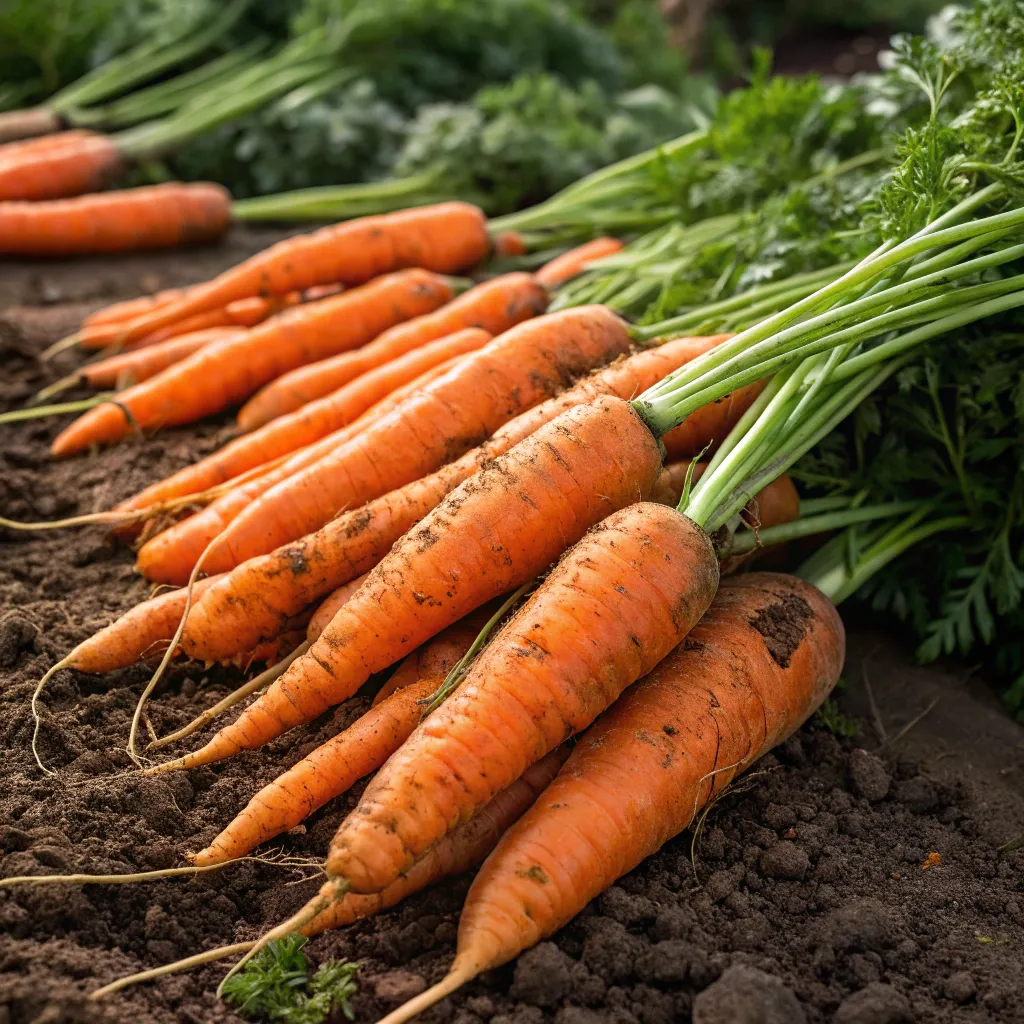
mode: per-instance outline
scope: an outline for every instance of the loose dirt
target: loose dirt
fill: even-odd
[[[557,935],[424,1015],[423,1021],[492,1024],[658,1024],[670,1022],[757,1024],[1024,1021],[1024,851],[998,852],[1024,830],[1024,741],[983,685],[960,666],[917,668],[899,641],[899,629],[854,623],[839,716],[816,720],[759,764],[711,809],[697,837],[682,835],[607,892]],[[29,697],[38,677],[75,644],[149,593],[132,568],[132,554],[94,528],[33,534],[0,533],[0,874],[117,873],[174,866],[207,843],[258,787],[366,710],[368,694],[258,752],[182,775],[141,778],[124,751],[130,717],[149,670],[141,666],[101,677],[59,672],[45,693],[39,753],[56,775],[44,775],[31,759]],[[0,1024],[150,1024],[241,1021],[212,995],[223,970],[211,967],[126,991],[99,1004],[85,998],[100,983],[214,946],[250,938],[299,907],[318,886],[315,863],[361,785],[274,846],[310,860],[309,870],[246,862],[202,877],[123,886],[47,886],[0,891]],[[223,246],[169,256],[0,268],[0,406],[13,409],[77,363],[72,355],[43,368],[36,355],[100,302],[198,279],[269,242],[272,234],[239,233]],[[44,519],[99,510],[216,447],[232,429],[227,418],[63,463],[51,464],[45,451],[59,424],[43,421],[0,428],[0,514],[13,519]],[[367,1022],[442,976],[453,954],[459,908],[470,880],[461,878],[414,897],[386,915],[310,942],[311,960],[345,957],[362,962],[355,1018]],[[239,683],[239,671],[182,663],[153,697],[148,716],[157,734],[177,728]],[[786,650],[784,625],[799,628],[798,614],[764,626]]]

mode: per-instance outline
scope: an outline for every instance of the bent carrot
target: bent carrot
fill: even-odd
[[[430,697],[443,683],[447,672],[441,670],[436,658],[427,658],[433,671],[422,672],[422,658],[414,654],[409,656],[418,670],[415,678],[378,703],[346,729],[317,748],[258,792],[210,844],[192,858],[193,863],[202,866],[218,863],[244,855],[262,843],[292,828],[330,800],[344,793],[359,779],[378,769],[407,738],[421,721],[425,708],[420,702]],[[446,631],[446,652],[449,656],[448,671],[474,642],[482,622],[467,622]],[[455,629],[458,637],[457,653],[450,655]]]
[[[209,660],[227,656],[233,643],[252,645],[262,637],[275,635],[288,617],[349,579],[373,568],[400,538],[444,499],[453,489],[561,413],[607,394],[628,400],[724,339],[725,335],[708,338],[677,339],[621,360],[579,381],[575,386],[507,423],[483,445],[434,473],[337,517],[316,532],[267,554],[241,563],[218,586],[194,604],[183,639],[195,657]],[[196,558],[218,532],[213,530],[194,550]],[[145,575],[150,576],[149,566],[141,567]],[[174,578],[183,578],[180,565]]]
[[[547,289],[553,290],[585,271],[589,263],[620,251],[623,247],[623,243],[617,239],[609,237],[600,237],[572,249],[543,265],[535,274],[536,280]]]
[[[446,979],[384,1018],[379,1024],[402,1024],[484,970],[503,964],[568,922],[594,897],[692,824],[701,808],[760,757],[795,731],[824,700],[841,673],[845,643],[841,620],[826,596],[799,579],[773,574],[753,574],[724,582],[711,608],[687,639],[612,707],[579,742],[554,781],[525,815],[504,835],[475,878],[460,917],[457,955]],[[772,632],[772,619],[780,615],[790,625],[783,640]]]
[[[627,351],[630,339],[625,323],[603,306],[583,306],[523,322],[459,361],[449,372],[422,388],[402,404],[313,465],[277,485],[243,511],[222,533],[203,560],[209,573],[232,567],[252,556],[266,553],[321,527],[344,508],[354,508],[432,472],[478,444],[513,417],[564,389],[581,375]]]
[[[440,273],[455,273],[470,267],[486,256],[490,247],[483,211],[466,203],[450,202],[344,222],[309,234],[288,238],[198,287],[181,300],[155,310],[129,323],[118,341],[129,342],[187,316],[223,306],[238,299],[279,294],[325,284],[359,285],[386,273],[410,267],[420,267]]]
[[[198,559],[217,536],[254,501],[277,485],[321,459],[358,434],[370,423],[384,417],[422,387],[450,370],[461,357],[456,357],[430,371],[384,398],[354,422],[290,455],[283,456],[266,464],[265,472],[259,466],[237,477],[238,484],[219,496],[201,511],[178,523],[146,542],[138,552],[137,567],[140,573],[155,582],[182,583],[188,579]],[[187,477],[184,472],[153,486],[127,503],[126,507],[141,504],[144,509],[155,501],[154,495],[180,489],[188,482],[195,483],[195,477]],[[213,463],[211,468],[226,469],[222,464]]]
[[[244,405],[237,416],[243,430],[252,430],[278,417],[337,390],[359,375],[419,348],[426,343],[469,327],[481,328],[493,335],[499,335],[522,321],[543,313],[547,305],[547,296],[530,275],[518,273],[504,275],[470,289],[440,309],[391,328],[357,353],[347,353],[299,368],[271,382]]]
[[[648,494],[661,469],[661,455],[654,437],[626,401],[604,398],[558,417],[455,489],[420,525],[402,537],[307,653],[234,723],[221,730],[204,748],[181,759],[174,767],[190,767],[228,757],[242,749],[254,749],[353,694],[369,677],[489,600],[510,591],[544,570],[564,549],[609,512]],[[215,622],[204,629],[190,618],[182,643],[209,642],[208,631],[221,629]]]
[[[0,148],[0,201],[57,199],[98,190],[119,171],[123,164],[122,155],[113,141],[102,134],[77,129],[26,142],[8,144]]]
[[[33,256],[64,256],[106,253],[187,245],[211,240],[221,235],[230,223],[230,195],[222,186],[210,183],[166,183],[67,199],[0,203],[0,253]]]
[[[78,453],[93,444],[109,443],[125,437],[131,428],[125,410],[131,413],[137,425],[143,429],[192,422],[234,404],[288,369],[333,352],[359,347],[396,322],[438,307],[452,297],[452,287],[445,279],[428,271],[408,270],[392,274],[332,298],[289,310],[248,331],[244,337],[197,353],[154,378],[119,395],[119,403],[98,406],[86,413],[61,433],[50,448],[57,457]]]

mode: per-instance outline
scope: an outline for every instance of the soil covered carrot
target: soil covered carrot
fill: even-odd
[[[497,336],[522,321],[544,313],[548,297],[529,274],[515,273],[502,276],[474,287],[440,309],[391,328],[359,352],[344,354],[299,368],[270,383],[239,411],[238,422],[243,429],[249,430],[335,391],[359,375],[435,340],[465,328],[477,327]]]
[[[361,346],[394,323],[438,307],[452,297],[451,285],[443,278],[427,271],[407,270],[382,277],[358,289],[281,313],[232,342],[199,352],[148,381],[122,394],[117,405],[101,405],[87,412],[59,435],[50,449],[56,457],[78,453],[93,444],[109,443],[125,437],[131,428],[125,409],[142,429],[189,423],[239,402],[269,380],[294,367],[327,354]]]
[[[838,679],[843,664],[844,630],[835,608],[820,591],[794,578],[772,574],[752,574],[724,582],[714,603],[689,637],[612,707],[578,743],[560,773],[533,806],[501,839],[471,885],[460,920],[457,956],[446,979],[381,1021],[388,1024],[404,1022],[481,972],[504,963],[567,923],[594,897],[691,824],[700,810],[737,776],[796,729],[820,705]]]
[[[535,274],[536,280],[546,288],[554,289],[582,273],[589,263],[620,251],[623,247],[623,243],[617,239],[609,237],[600,237],[570,250],[545,264]]]
[[[61,198],[99,190],[118,173],[123,163],[122,155],[112,140],[101,134],[83,130],[74,130],[39,139],[5,145],[0,150],[0,202],[23,200],[35,201]]]
[[[209,241],[221,235],[230,223],[230,195],[222,186],[210,183],[167,183],[127,190],[45,202],[29,201],[0,203],[0,253],[35,256],[64,256],[128,251],[138,249],[163,248]]]
[[[350,696],[376,671],[384,669],[433,636],[493,598],[509,592],[544,570],[565,548],[608,513],[648,494],[661,469],[661,454],[656,441],[627,402],[606,398],[573,410],[546,425],[456,489],[414,529],[401,538],[308,652],[234,723],[222,730],[201,750],[180,760],[180,768],[219,760],[243,749],[253,749]],[[211,645],[210,633],[222,630],[219,622],[190,618],[183,646]]]
[[[630,343],[626,324],[604,307],[589,305],[526,321],[460,360],[450,371],[421,389],[402,404],[313,465],[283,481],[245,509],[220,536],[203,561],[207,571],[216,572],[294,540],[321,527],[343,509],[357,507],[428,474],[478,444],[513,417],[561,391],[581,375],[627,351]]]
[[[620,360],[584,378],[567,391],[513,419],[483,445],[427,477],[400,488],[357,509],[339,515],[316,532],[267,554],[241,563],[220,585],[195,604],[184,639],[196,657],[208,659],[226,656],[232,643],[251,645],[280,631],[283,620],[350,579],[373,568],[400,538],[444,499],[453,489],[560,414],[607,394],[626,400],[715,345],[726,336],[677,340]],[[212,532],[205,543],[196,544],[197,555],[217,532]],[[157,546],[160,536],[150,543]]]
[[[490,248],[484,215],[479,209],[466,203],[450,202],[378,216],[360,218],[285,240],[192,290],[184,299],[160,308],[127,324],[119,340],[126,343],[188,316],[227,305],[235,300],[257,296],[265,297],[325,284],[359,285],[381,275],[408,267],[420,267],[440,273],[457,273],[484,259]]]

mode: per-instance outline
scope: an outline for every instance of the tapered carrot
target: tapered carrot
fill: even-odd
[[[331,799],[345,792],[359,779],[378,769],[406,739],[421,721],[425,708],[420,702],[431,696],[442,684],[448,671],[469,648],[483,623],[468,621],[445,631],[445,651],[449,660],[441,663],[428,655],[429,670],[424,671],[424,663],[418,652],[409,656],[417,670],[416,678],[378,703],[349,727],[320,746],[253,796],[247,805],[209,845],[191,859],[198,865],[213,864],[244,855],[265,841],[295,826]]]
[[[585,306],[523,322],[476,352],[463,357],[451,371],[419,390],[404,403],[315,464],[283,481],[247,508],[223,531],[203,561],[207,571],[217,572],[316,530],[345,508],[354,508],[426,475],[475,446],[513,417],[564,389],[579,376],[627,351],[630,339],[625,323],[603,306]]]
[[[138,552],[137,567],[141,574],[155,582],[180,584],[187,580],[198,559],[217,536],[251,504],[278,484],[318,461],[361,432],[370,423],[387,415],[421,387],[448,372],[461,357],[455,357],[388,395],[352,423],[290,455],[284,455],[266,464],[265,472],[259,466],[237,477],[238,484],[216,498],[204,509],[148,540]],[[148,508],[162,495],[177,492],[197,485],[197,479],[186,470],[147,489],[118,509]],[[226,473],[228,466],[214,460],[207,468]]]
[[[155,310],[127,324],[119,341],[128,342],[190,315],[226,305],[238,299],[278,294],[336,282],[347,286],[361,284],[383,274],[410,267],[419,267],[441,273],[455,273],[470,267],[486,256],[490,247],[484,215],[478,208],[461,202],[450,202],[378,216],[364,217],[284,240],[193,290],[180,301]]]
[[[380,893],[371,895],[348,894],[327,908],[302,929],[302,933],[311,936],[332,928],[339,928],[371,916],[398,903],[408,896],[446,877],[461,874],[480,864],[506,831],[537,799],[555,776],[571,750],[567,743],[529,767],[520,779],[498,794],[473,817],[434,846],[402,876]]]
[[[437,275],[423,270],[408,270],[389,275],[341,295],[289,310],[250,330],[244,337],[197,353],[146,382],[121,394],[117,405],[100,405],[86,413],[59,435],[50,448],[55,457],[78,453],[93,444],[109,443],[125,437],[131,429],[125,409],[142,429],[192,422],[238,402],[269,380],[295,366],[333,352],[359,347],[396,322],[438,307],[452,296],[451,284]]]
[[[394,543],[442,501],[449,492],[561,413],[606,394],[628,400],[728,336],[677,340],[618,361],[580,381],[573,388],[511,420],[483,445],[431,475],[396,490],[357,509],[341,514],[312,535],[240,564],[217,587],[195,603],[182,640],[195,657],[212,661],[233,653],[232,644],[253,645],[263,637],[275,635],[289,616],[353,577],[372,569],[388,552]],[[194,550],[197,557],[217,533],[213,531]],[[150,579],[150,566],[139,566]],[[178,565],[175,578],[180,579],[183,567]]]
[[[0,202],[0,253],[37,256],[67,256],[170,247],[208,241],[222,235],[230,221],[230,195],[223,187],[210,183],[167,183],[133,189],[50,201]]]
[[[536,280],[546,288],[553,290],[585,271],[589,263],[620,251],[623,247],[623,243],[617,239],[609,237],[600,237],[572,249],[543,265],[535,274]]]
[[[385,888],[431,846],[565,738],[585,728],[630,685],[648,672],[685,637],[711,604],[719,582],[718,565],[710,539],[695,523],[666,506],[643,502],[615,512],[568,551],[530,599],[480,655],[459,690],[432,714],[371,782],[355,811],[343,822],[331,843],[326,864],[329,878],[342,879],[354,892],[373,893]]]
[[[752,574],[723,583],[715,602],[687,639],[604,714],[577,745],[557,777],[527,813],[505,833],[473,881],[460,918],[457,956],[446,979],[383,1019],[379,1024],[401,1024],[485,970],[504,963],[567,923],[594,897],[694,822],[699,810],[761,756],[796,730],[827,696],[842,670],[845,642],[842,624],[833,606],[818,590],[795,578],[772,574]]]
[[[238,415],[239,425],[245,430],[252,430],[278,417],[337,390],[359,375],[418,348],[424,344],[468,327],[479,327],[497,336],[522,321],[543,313],[547,305],[547,295],[529,274],[516,273],[502,276],[474,287],[440,309],[391,328],[359,352],[344,354],[299,368],[270,383],[243,406]]]
[[[65,132],[39,140],[9,144],[0,148],[0,201],[57,199],[97,190],[114,177],[123,165],[122,155],[112,140],[101,134],[80,130]]]
[[[154,294],[116,302],[100,308],[83,319],[83,327],[120,321],[128,321],[183,297],[189,289],[172,288],[159,291]]]
[[[174,767],[189,767],[228,757],[242,749],[254,749],[353,694],[373,672],[388,667],[417,646],[494,597],[509,592],[544,570],[565,548],[608,513],[648,494],[661,469],[661,454],[654,437],[626,401],[603,398],[559,416],[457,488],[415,528],[401,538],[309,651],[234,723],[221,730],[203,749],[181,759]],[[197,628],[192,634],[202,641],[204,631]]]
[[[242,337],[245,329],[220,327],[197,331],[172,338],[154,345],[132,350],[83,366],[75,373],[64,378],[40,392],[40,399],[74,386],[85,385],[95,388],[112,388],[125,380],[133,384],[145,381],[210,344]]]
[[[492,338],[486,331],[470,328],[438,340],[358,378],[336,393],[269,423],[258,430],[234,440],[223,448],[171,478],[156,492],[162,501],[170,494],[186,494],[200,491],[278,457],[298,450],[352,423],[400,386],[415,380],[434,367],[446,363],[456,356],[479,349]]]

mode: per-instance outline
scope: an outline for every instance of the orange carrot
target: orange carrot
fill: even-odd
[[[669,459],[677,459],[698,454],[710,443],[722,441],[765,387],[767,381],[762,381],[742,388],[703,407],[689,417],[679,426],[665,434],[662,439]]]
[[[535,274],[536,280],[547,289],[553,290],[585,271],[589,263],[620,251],[623,247],[623,243],[617,239],[609,237],[600,237],[572,249],[545,264]]]
[[[283,481],[245,509],[224,531],[203,561],[207,572],[220,571],[316,530],[345,508],[354,508],[436,470],[483,440],[514,416],[562,390],[580,375],[623,353],[630,343],[626,324],[603,306],[585,306],[526,321],[463,358],[449,372],[418,391],[388,415],[377,420],[315,464]]]
[[[122,155],[112,140],[102,134],[78,130],[24,142],[7,144],[0,149],[0,201],[56,199],[98,190],[119,171],[123,164]]]
[[[578,382],[573,388],[511,420],[483,445],[427,477],[396,490],[357,509],[341,514],[312,535],[240,564],[215,588],[194,605],[183,640],[197,658],[212,660],[232,654],[231,644],[251,645],[280,631],[283,622],[291,615],[353,577],[372,569],[388,552],[395,542],[440,503],[451,490],[563,412],[607,393],[628,400],[721,341],[725,337],[678,339],[618,361]],[[186,579],[189,569],[178,564],[173,576],[152,576],[150,565],[139,565],[148,578]],[[195,559],[219,531],[213,529],[192,547]],[[160,537],[149,543],[159,545]]]
[[[208,847],[191,858],[196,865],[216,864],[246,854],[262,843],[292,828],[330,800],[346,791],[359,779],[378,769],[406,739],[421,721],[425,708],[420,702],[431,696],[442,684],[447,672],[420,673],[408,684],[375,705],[352,725],[323,744],[258,792]],[[467,651],[475,639],[483,622],[467,623],[458,630],[459,648],[448,669]],[[417,653],[408,657],[420,661]]]
[[[521,234],[515,231],[501,232],[493,238],[493,252],[496,257],[503,258],[519,256],[526,254],[527,247]]]
[[[335,589],[322,601],[310,618],[307,630],[306,639],[311,643],[317,640],[323,631],[340,609],[348,601],[364,582],[366,573]]]
[[[117,302],[100,308],[83,319],[83,327],[130,320],[183,297],[189,289],[172,288],[160,291],[154,294]]]
[[[193,290],[185,298],[132,321],[118,340],[129,342],[187,316],[224,306],[237,299],[278,294],[336,282],[347,286],[361,284],[383,274],[409,267],[420,267],[442,273],[454,273],[466,269],[485,257],[490,247],[484,215],[478,208],[461,202],[450,202],[378,216],[364,217],[284,240]]]
[[[187,580],[198,558],[218,535],[251,504],[278,484],[317,462],[365,429],[367,425],[387,415],[423,386],[448,372],[461,357],[455,357],[388,395],[352,423],[290,455],[286,455],[238,476],[238,484],[217,498],[204,509],[147,541],[139,551],[137,567],[141,574],[155,582],[182,583]],[[159,495],[174,494],[198,485],[197,477],[186,469],[164,481],[152,486],[117,509],[145,508],[165,499]],[[210,470],[210,478],[228,471],[225,463],[214,460],[203,471]]]
[[[578,743],[560,773],[529,811],[505,833],[473,881],[460,918],[457,956],[446,979],[386,1017],[379,1024],[401,1024],[485,970],[500,965],[562,927],[593,898],[693,823],[700,809],[761,756],[792,733],[820,705],[840,676],[845,644],[841,619],[825,596],[799,579],[773,574],[753,574],[723,583],[715,602],[687,639],[613,706]]]
[[[36,256],[65,256],[172,247],[208,241],[222,235],[230,221],[230,196],[224,187],[209,183],[166,183],[157,185],[67,199],[0,203],[0,253]]]
[[[109,443],[125,437],[131,429],[125,410],[129,411],[138,426],[144,429],[193,422],[238,402],[275,377],[300,364],[337,351],[359,347],[396,322],[438,307],[451,297],[452,289],[448,281],[428,271],[408,270],[377,279],[363,287],[281,313],[248,332],[244,337],[197,353],[154,378],[121,394],[118,405],[102,405],[91,409],[60,434],[50,448],[55,457],[78,453],[93,444]]]
[[[440,309],[391,328],[357,353],[347,353],[299,368],[275,380],[249,400],[239,412],[238,423],[245,430],[252,430],[313,400],[332,393],[359,375],[407,353],[429,342],[468,327],[479,327],[497,336],[522,321],[543,313],[547,304],[547,296],[530,275],[515,273],[494,279],[469,290]]]
[[[605,397],[556,418],[456,489],[416,527],[399,540],[313,646],[231,725],[221,730],[203,749],[180,760],[174,767],[189,767],[222,759],[244,749],[254,749],[352,695],[373,672],[383,670],[420,644],[491,599],[514,589],[545,569],[570,544],[608,513],[648,494],[662,467],[656,440],[627,402]],[[190,616],[182,645],[209,644],[208,632],[222,629],[217,622],[201,623]]]
[[[555,776],[570,751],[569,745],[564,745],[529,767],[521,778],[497,795],[470,820],[455,830],[433,847],[412,868],[379,894],[361,895],[350,893],[326,909],[300,931],[311,936],[329,929],[339,928],[374,915],[398,903],[406,897],[446,877],[462,874],[481,863],[503,834],[535,801]]]

